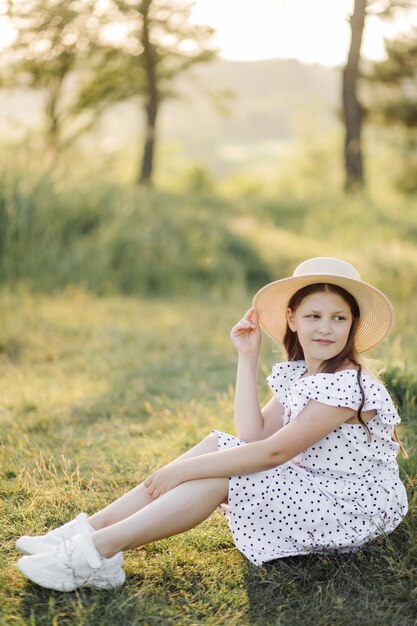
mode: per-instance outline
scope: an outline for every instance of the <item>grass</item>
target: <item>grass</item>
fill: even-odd
[[[411,458],[399,461],[412,506],[406,520],[390,535],[349,556],[316,556],[288,558],[257,568],[248,563],[234,547],[225,521],[218,511],[198,529],[126,554],[127,584],[114,592],[83,590],[68,594],[49,592],[27,582],[15,569],[14,540],[23,533],[40,533],[69,519],[81,510],[91,513],[136,484],[140,477],[192,446],[214,427],[231,432],[235,354],[228,338],[229,328],[248,302],[243,293],[228,301],[211,298],[169,298],[149,300],[119,296],[99,298],[74,286],[54,295],[36,295],[21,285],[12,290],[4,288],[0,295],[1,326],[0,331],[0,439],[1,443],[0,488],[0,626],[114,626],[169,624],[321,626],[409,626],[416,623],[417,541],[415,530],[416,506],[416,409],[413,403],[401,431],[406,437]],[[261,379],[279,357],[265,341],[261,361]],[[399,380],[397,369],[391,377],[408,398],[408,378]],[[390,342],[393,349],[402,341],[402,327]],[[267,396],[266,385],[261,385],[263,401]],[[412,346],[407,357],[413,364]]]

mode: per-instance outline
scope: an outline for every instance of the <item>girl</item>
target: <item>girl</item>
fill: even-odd
[[[81,512],[74,520],[40,537],[21,537],[15,546],[27,555],[18,560],[19,571],[41,586],[66,592],[84,586],[106,589],[123,585],[122,552],[188,530],[206,519],[221,504],[228,503],[230,528],[237,548],[255,565],[290,555],[354,550],[375,537],[392,532],[407,513],[406,491],[399,477],[396,456],[401,445],[394,430],[400,419],[384,386],[365,370],[358,355],[381,342],[393,325],[392,305],[382,293],[362,280],[355,268],[339,259],[317,258],[303,262],[290,277],[266,285],[254,297],[253,306],[233,328],[230,335],[238,353],[238,363],[234,413],[237,438],[214,430],[206,439],[178,459],[150,475],[144,482],[90,518]],[[261,410],[257,388],[257,365],[261,339],[260,328],[287,349],[288,361],[274,366],[268,381],[274,395]]]

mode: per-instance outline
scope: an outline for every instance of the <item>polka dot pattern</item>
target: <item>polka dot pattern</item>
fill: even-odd
[[[373,437],[370,443],[363,425],[344,423],[324,438],[287,463],[272,469],[252,474],[229,477],[229,510],[228,519],[235,545],[255,565],[286,556],[335,551],[350,552],[379,535],[389,533],[400,523],[408,509],[405,488],[399,477],[396,459],[399,445],[392,440],[393,425],[399,423],[400,418],[385,388],[369,374],[363,372],[361,380],[366,396],[364,411],[376,409],[376,416],[367,423]],[[304,360],[276,364],[267,380],[274,394],[284,407],[284,424],[295,419],[311,399],[332,406],[358,408],[361,399],[356,370],[345,370],[332,374],[318,374],[301,378],[306,371]],[[225,433],[215,431],[218,435],[219,450],[245,445],[244,441]]]

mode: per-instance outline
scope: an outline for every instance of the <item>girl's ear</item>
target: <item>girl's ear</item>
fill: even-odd
[[[294,313],[291,308],[287,308],[286,315],[287,322],[289,327],[292,332],[294,332],[296,331],[296,327],[294,323]]]

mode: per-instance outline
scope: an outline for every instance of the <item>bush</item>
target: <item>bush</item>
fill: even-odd
[[[415,375],[405,369],[402,369],[398,367],[393,367],[386,370],[383,375],[384,382],[398,404],[403,420],[408,421],[412,415],[416,413],[417,401],[417,379]]]
[[[198,193],[172,194],[152,191],[123,189],[116,186],[98,186],[87,189],[65,189],[61,184],[45,178],[31,184],[15,178],[11,181],[0,181],[0,281],[26,280],[35,288],[49,291],[61,288],[68,284],[79,284],[98,293],[119,292],[133,294],[195,293],[213,289],[223,292],[233,287],[253,290],[271,279],[270,273],[251,241],[230,231],[227,219],[230,208],[205,200]]]

